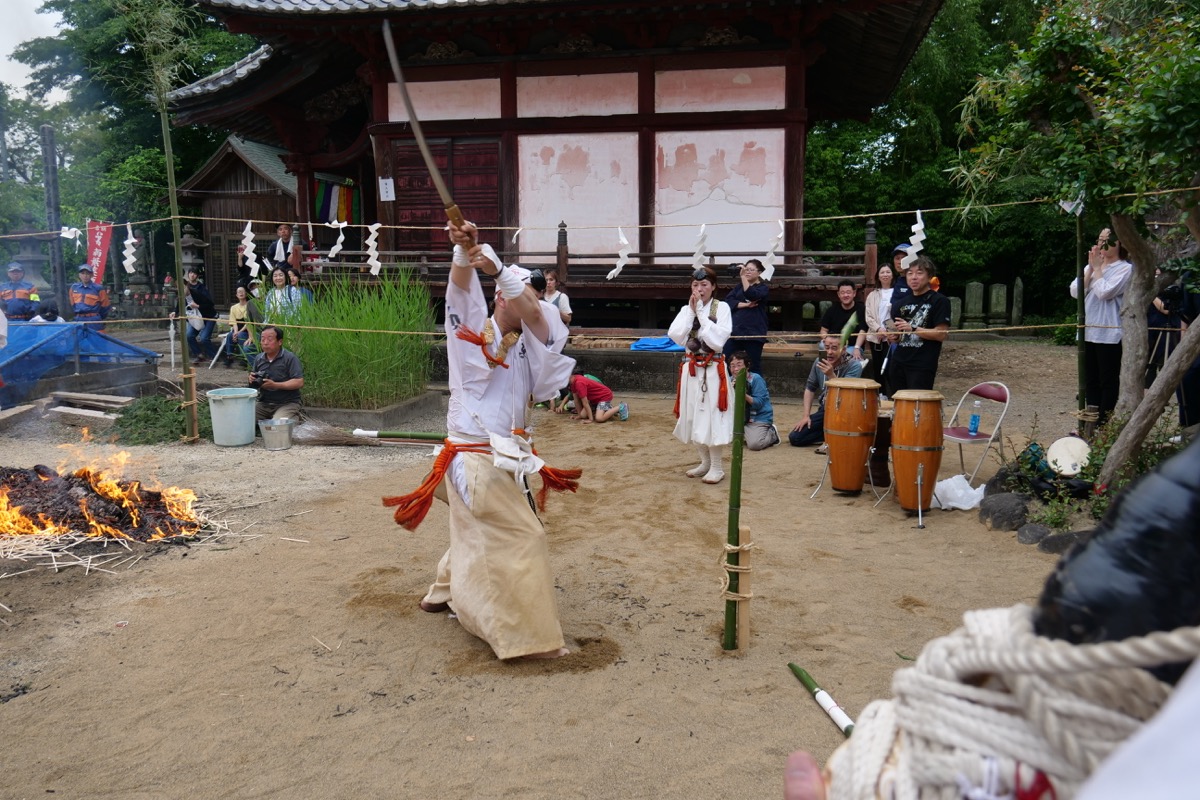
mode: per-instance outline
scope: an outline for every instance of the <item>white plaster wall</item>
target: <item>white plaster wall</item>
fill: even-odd
[[[430,120],[496,119],[500,118],[500,79],[480,79],[473,80],[407,83],[408,91],[418,120]],[[398,84],[390,83],[388,87],[388,119],[392,122],[408,122],[409,118],[401,97]]]
[[[753,110],[779,110],[785,108],[785,67],[770,67],[669,71],[655,73],[655,108],[658,113],[677,112],[699,112]]]
[[[655,246],[656,252],[691,252],[695,248],[700,224],[707,224],[707,250],[740,252],[749,257],[762,255],[779,231],[778,220],[784,216],[784,132],[780,129],[689,132],[662,132],[657,135],[656,143]]]
[[[636,113],[638,108],[638,79],[635,73],[617,74],[545,76],[518,77],[517,82],[517,97],[518,117],[543,117],[604,116]]]
[[[519,224],[525,228],[519,240],[519,249],[525,251],[553,251],[557,245],[557,226],[561,220],[567,223],[571,253],[614,253],[618,250],[617,226],[623,226],[633,248],[637,250],[637,135],[633,133],[593,134],[530,135],[519,137]],[[589,226],[602,226],[598,229],[583,229]]]

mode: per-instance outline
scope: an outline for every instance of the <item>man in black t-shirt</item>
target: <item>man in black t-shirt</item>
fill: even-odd
[[[917,258],[907,271],[910,294],[902,295],[892,303],[892,315],[897,333],[889,337],[896,345],[889,358],[889,376],[893,390],[929,390],[933,388],[943,341],[947,338],[951,319],[951,306],[948,298],[933,290],[929,283],[936,274],[936,265],[927,257],[922,255]]]
[[[853,315],[857,321],[854,329],[857,333],[854,346],[847,348],[848,355],[859,361],[863,360],[863,350],[867,329],[865,307],[863,303],[856,300],[856,288],[851,280],[841,280],[838,285],[837,292],[838,302],[830,307],[822,316],[820,324],[820,332],[823,339],[826,334],[840,337],[844,328]]]

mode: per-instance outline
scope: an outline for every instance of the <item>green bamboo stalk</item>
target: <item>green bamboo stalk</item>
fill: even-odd
[[[446,437],[446,433],[424,432],[388,431],[369,431],[360,429],[356,429],[354,434],[365,438],[394,439],[411,439],[427,441],[443,441]]]
[[[850,718],[825,690],[821,689],[808,672],[794,663],[789,663],[788,667],[810,693],[821,707],[840,729],[847,738],[852,734],[854,727],[854,723]]]
[[[730,477],[730,492],[727,537],[728,544],[732,547],[740,547],[740,505],[744,436],[745,405],[747,365],[737,376],[734,382],[734,417]],[[738,649],[737,633],[738,601],[727,599],[725,605],[725,619],[723,649],[728,650]],[[739,572],[728,572],[729,578],[728,592],[735,593],[739,590]],[[733,550],[727,552],[726,563],[735,567],[740,565],[740,552]]]

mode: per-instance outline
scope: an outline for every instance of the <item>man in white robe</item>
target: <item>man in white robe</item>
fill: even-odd
[[[553,472],[531,451],[526,415],[532,402],[550,401],[569,380],[576,361],[561,354],[569,333],[559,314],[526,284],[529,272],[515,266],[505,267],[490,246],[475,244],[475,228],[450,226],[455,249],[446,299],[446,322],[450,396],[447,418],[447,446],[426,483],[450,507],[450,546],[438,566],[437,578],[420,604],[425,611],[438,612],[452,608],[465,629],[489,643],[499,659],[566,656],[544,529],[534,510],[526,479],[529,474]],[[495,313],[490,318],[478,272],[495,278]],[[388,505],[402,505],[396,521],[413,528],[420,519],[401,521],[402,511],[417,492],[403,498],[384,499]]]
[[[684,443],[695,443],[700,454],[701,463],[685,473],[690,477],[702,477],[703,483],[718,484],[724,477],[722,461],[724,447],[733,440],[733,403],[728,386],[728,374],[722,352],[732,330],[731,314],[728,305],[715,299],[716,273],[709,267],[693,272],[692,293],[688,304],[682,307],[668,330],[668,336],[686,350],[680,369],[676,407],[677,423],[673,435]]]

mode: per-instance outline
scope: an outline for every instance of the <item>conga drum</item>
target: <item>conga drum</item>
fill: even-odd
[[[827,381],[824,411],[824,433],[828,451],[831,486],[836,492],[861,492],[864,484],[866,463],[875,435],[876,428],[879,384],[872,380],[857,378],[835,378]]]
[[[944,398],[939,392],[928,390],[901,390],[893,394],[894,407],[891,434],[892,442],[891,447],[896,497],[902,508],[909,511],[928,511],[931,507],[933,492],[941,462],[943,446],[942,407]]]

